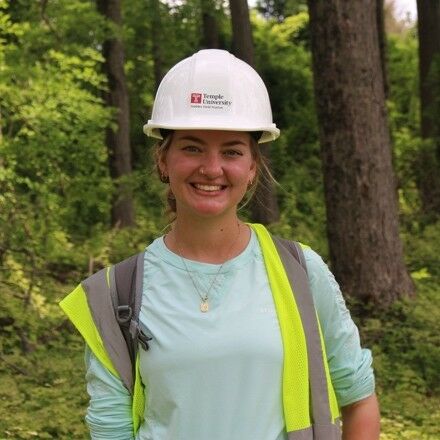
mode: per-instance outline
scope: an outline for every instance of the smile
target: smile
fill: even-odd
[[[227,186],[218,185],[214,185],[200,184],[194,183],[191,185],[197,189],[210,192],[219,191],[225,188]]]

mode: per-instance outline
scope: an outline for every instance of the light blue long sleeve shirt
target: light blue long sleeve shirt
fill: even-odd
[[[144,285],[140,319],[144,331],[152,336],[148,353],[141,349],[140,373],[146,389],[146,413],[135,440],[283,440],[287,438],[284,424],[282,402],[282,378],[283,350],[277,317],[257,238],[253,232],[250,242],[242,253],[222,266],[185,260],[167,249],[162,238],[156,239],[147,249],[145,256]],[[309,248],[305,253],[311,289],[325,339],[329,368],[339,405],[344,406],[368,396],[375,392],[370,350],[360,348],[359,335],[347,309],[336,281],[321,258]],[[87,387],[90,397],[86,419],[93,440],[133,440],[130,395],[117,377],[113,377],[87,349],[86,353]],[[199,292],[203,294],[209,290],[210,312],[201,313]]]

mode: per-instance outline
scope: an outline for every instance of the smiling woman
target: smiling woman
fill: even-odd
[[[379,429],[370,351],[361,349],[358,332],[346,308],[337,284],[321,258],[309,248],[271,235],[262,225],[247,224],[238,217],[237,209],[264,170],[260,144],[278,138],[279,131],[274,124],[267,90],[260,76],[249,66],[224,50],[203,50],[180,62],[168,72],[158,89],[151,118],[144,128],[145,133],[158,139],[155,154],[156,166],[161,181],[168,186],[168,199],[174,218],[170,231],[152,242],[136,260],[136,300],[125,309],[124,319],[113,311],[118,281],[115,268],[94,275],[78,286],[61,304],[86,340],[87,385],[90,398],[86,419],[93,439],[148,440],[341,440],[340,411],[344,422],[344,439],[377,440]],[[118,322],[130,331],[128,338],[140,346],[134,371],[120,352],[127,351]],[[139,316],[131,312],[138,306]]]
[[[240,207],[245,205],[253,195],[260,179],[264,181],[269,181],[274,179],[268,167],[265,157],[263,156],[256,140],[261,136],[261,132],[251,133],[208,130],[180,130],[175,132],[170,130],[161,130],[163,139],[156,144],[154,150],[154,158],[156,163],[156,167],[160,180],[164,183],[170,183],[169,173],[166,170],[166,161],[171,145],[178,143],[178,147],[188,152],[193,151],[193,157],[206,160],[209,152],[216,144],[220,143],[218,155],[223,158],[227,158],[231,159],[235,157],[235,161],[229,160],[231,164],[238,164],[243,162],[243,159],[239,161],[238,159],[241,155],[249,159],[249,149],[252,160],[252,166],[249,171],[253,174],[248,176],[248,182],[246,189],[242,195]],[[167,196],[167,201],[170,213],[176,213],[177,209],[176,203],[176,199],[170,186]],[[204,175],[203,181],[210,184],[215,183],[211,173],[207,173],[204,165],[200,164],[199,174]],[[220,142],[222,136],[226,138],[224,142]],[[211,139],[215,141],[212,145]]]

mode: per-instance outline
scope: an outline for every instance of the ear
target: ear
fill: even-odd
[[[249,176],[249,181],[253,182],[255,179],[257,172],[257,164],[255,159],[253,159],[252,162],[250,169]]]
[[[168,174],[167,169],[166,157],[166,153],[162,153],[159,158],[158,163],[158,167],[162,175]]]

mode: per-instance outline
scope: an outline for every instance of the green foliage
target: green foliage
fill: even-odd
[[[431,307],[436,303],[438,292],[438,286],[434,283],[425,280],[418,283],[420,294],[416,303],[412,300],[401,301],[395,304],[386,312],[380,316],[365,322],[362,327],[365,340],[375,351],[376,363],[384,369],[379,378],[381,385],[390,388],[398,389],[403,388],[426,394],[437,394],[440,390],[440,384],[438,380],[438,367],[440,360],[440,348],[438,344],[438,332],[436,328],[440,318],[440,309]],[[392,374],[388,369],[393,369]]]
[[[167,227],[165,221],[146,217],[138,217],[136,226],[132,228],[103,230],[99,228],[96,229],[89,239],[83,241],[75,251],[82,256],[80,269],[80,273],[75,273],[77,280],[100,269],[109,265],[120,261],[136,253],[140,252],[159,235],[163,233],[162,230]]]
[[[257,0],[256,4],[257,6],[257,10],[268,20],[275,20],[278,22],[282,22],[286,18],[290,16],[298,14],[298,13],[307,9],[306,1],[302,0]]]
[[[83,14],[82,20],[97,18],[87,1],[68,5],[64,2],[51,2],[50,6],[59,17],[48,17],[49,10],[40,11],[43,17],[41,22],[20,2],[13,5],[2,2],[0,10],[0,55],[2,60],[0,72],[0,195],[0,263],[7,264],[9,260],[42,273],[70,264],[74,266],[78,262],[66,250],[71,249],[74,241],[88,234],[92,225],[107,224],[112,187],[107,168],[107,154],[104,142],[104,130],[110,122],[110,113],[104,106],[99,96],[105,85],[100,69],[103,58],[95,48],[81,46],[81,40],[72,35],[74,42],[65,41],[62,49],[54,48],[60,31],[67,40],[70,30],[67,24],[81,30],[72,20],[80,21],[78,14]],[[91,44],[98,25],[83,41]],[[58,24],[58,30],[48,24],[48,20]]]
[[[404,226],[414,232],[414,228],[422,229],[426,225],[438,221],[439,215],[438,209],[440,185],[439,137],[435,135],[430,139],[422,139],[420,135],[420,110],[418,68],[417,55],[417,41],[415,28],[401,35],[391,35],[388,44],[390,92],[389,108],[391,131],[394,145],[395,165],[399,180],[401,206],[403,215],[402,219]],[[429,80],[432,86],[433,96],[437,96],[439,69],[438,60],[433,63]],[[433,120],[434,133],[436,130],[440,104],[434,101],[427,113],[431,115]]]
[[[52,439],[69,438],[82,439],[87,437],[83,417],[87,402],[83,377],[83,344],[65,320],[60,309],[56,303],[64,291],[71,290],[70,286],[58,284],[44,274],[36,272],[33,268],[24,267],[8,256],[0,274],[0,290],[2,294],[2,300],[0,304],[0,411],[3,415],[0,419],[0,439]]]
[[[439,257],[438,252],[440,240],[440,222],[437,222],[414,228],[404,235],[405,248],[407,255],[408,265],[411,271],[415,273],[421,274],[425,273],[427,278],[440,277]]]
[[[85,82],[92,87],[99,81],[96,73],[97,55],[90,51],[85,53],[83,59],[78,59],[54,52],[50,53],[47,64],[35,66],[32,73],[32,81],[25,80],[11,86],[9,92],[3,96],[5,109],[6,129],[10,134],[4,141],[3,150],[5,165],[14,171],[17,177],[24,179],[17,191],[30,195],[32,192],[36,204],[49,211],[47,217],[59,217],[64,224],[75,223],[75,229],[91,220],[104,219],[108,208],[109,183],[104,165],[107,160],[103,137],[103,130],[109,122],[109,112],[102,107],[99,99],[77,83]],[[69,201],[64,207],[60,199]],[[55,214],[61,205],[64,209]],[[89,69],[93,74],[88,75]],[[48,78],[52,79],[48,85]]]
[[[0,438],[17,440],[40,439],[81,439],[88,438],[88,433],[84,421],[85,410],[87,406],[87,395],[85,391],[84,378],[83,345],[77,336],[68,340],[64,346],[60,343],[53,347],[37,351],[25,358],[21,355],[2,356],[0,363],[0,408],[3,415],[0,420]],[[61,333],[57,331],[52,335],[59,337]]]
[[[419,439],[432,439],[440,437],[439,423],[440,419],[440,384],[438,380],[438,366],[440,362],[440,350],[438,332],[438,323],[440,319],[440,309],[437,298],[440,292],[438,278],[417,281],[418,295],[417,300],[406,300],[395,303],[391,309],[364,321],[361,327],[364,344],[372,348],[376,374],[377,390],[381,403],[381,410],[384,420],[385,439],[393,440],[398,438]]]
[[[402,35],[390,35],[387,42],[387,46],[388,64],[387,64],[390,87],[390,99],[392,107],[391,114],[391,122],[393,134],[397,130],[405,129],[410,130],[413,134],[417,133],[419,126],[419,100],[418,95],[419,91],[418,74],[417,41],[415,30]]]

